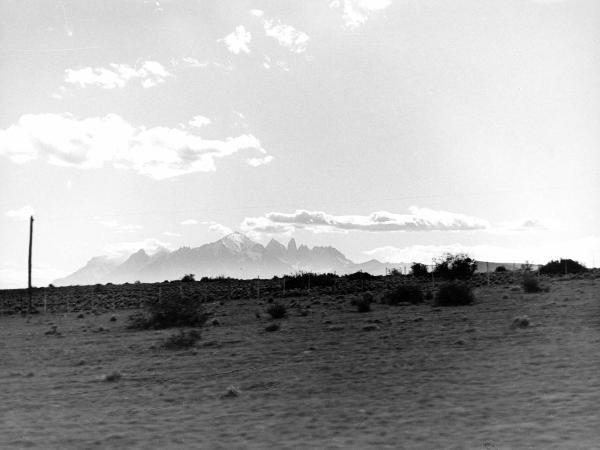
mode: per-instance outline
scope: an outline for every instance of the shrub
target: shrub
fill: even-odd
[[[185,274],[181,279],[182,282],[194,282],[195,280],[195,275],[193,274]]]
[[[326,273],[320,274],[308,272],[298,272],[291,275],[284,276],[286,289],[307,289],[311,287],[325,287],[334,286],[335,282],[338,277],[336,274],[330,273]]]
[[[163,342],[162,347],[166,349],[174,350],[179,349],[184,349],[188,348],[193,347],[196,343],[201,338],[201,334],[199,330],[192,329],[188,331],[181,330],[177,333],[170,336]]]
[[[267,312],[271,317],[273,319],[279,319],[283,318],[287,315],[287,311],[285,305],[278,303],[273,303],[267,308]]]
[[[559,260],[553,260],[542,266],[541,266],[539,270],[541,274],[556,274],[575,273],[579,273],[586,272],[587,268],[580,263],[571,259],[561,259]]]
[[[206,322],[207,318],[200,303],[197,299],[190,296],[184,296],[178,291],[165,292],[158,301],[148,304],[143,313],[130,316],[130,321],[129,328],[136,329],[162,329],[176,327],[201,327]]]
[[[435,300],[436,306],[459,306],[472,304],[475,300],[474,295],[470,286],[463,282],[453,281],[441,285],[437,293]]]
[[[360,299],[356,300],[357,311],[360,313],[364,313],[372,311],[371,310],[371,304],[373,301],[373,295],[367,292],[362,295]]]
[[[436,277],[444,278],[449,280],[456,279],[469,279],[477,269],[477,262],[465,254],[460,253],[455,255],[448,253],[437,261],[433,272]]]
[[[416,277],[425,277],[429,275],[428,270],[426,265],[421,263],[416,263],[416,262],[411,265],[411,274]]]
[[[390,305],[396,305],[400,303],[408,303],[415,304],[422,303],[424,299],[423,293],[421,289],[418,285],[412,285],[402,285],[392,290],[385,293],[383,297],[382,302]]]
[[[367,272],[359,271],[345,275],[343,276],[347,279],[352,281],[359,280],[371,280],[375,278],[377,278],[376,277]]]
[[[499,272],[497,273],[503,272],[507,272],[507,271],[506,267],[501,265],[502,266],[497,266],[495,270],[495,272]]]
[[[527,293],[534,293],[542,291],[538,280],[534,274],[530,273],[526,273],[523,275],[522,284],[523,290]]]

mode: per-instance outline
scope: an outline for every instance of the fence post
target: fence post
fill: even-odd
[[[257,300],[260,301],[260,276],[258,276],[257,281]]]
[[[48,292],[44,291],[44,314],[46,314],[47,310],[47,293]]]

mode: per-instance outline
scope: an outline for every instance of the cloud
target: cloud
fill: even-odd
[[[263,17],[264,13],[264,11],[259,9],[253,9],[249,11],[253,16],[258,17]]]
[[[521,246],[517,248],[488,245],[463,245],[458,243],[443,245],[414,245],[400,248],[391,246],[380,247],[364,252],[367,255],[385,262],[419,262],[431,265],[433,259],[439,257],[445,253],[466,253],[477,260],[520,264],[526,261],[538,264],[543,264],[553,259],[570,258],[580,261],[590,267],[594,261],[592,256],[600,254],[600,236],[588,236],[572,240],[548,242],[533,246]]]
[[[250,32],[246,30],[243,25],[238,25],[233,32],[221,39],[219,39],[219,42],[224,42],[229,51],[235,54],[239,54],[241,52],[250,53],[250,50],[248,46],[251,40],[252,36]]]
[[[234,231],[232,229],[226,226],[221,224],[214,221],[204,221],[206,222],[202,222],[202,224],[208,225],[209,230],[217,233],[224,236],[230,234]]]
[[[115,220],[111,220],[109,221],[100,221],[99,223],[103,226],[112,229],[118,233],[129,233],[134,232],[140,230],[142,226],[135,224],[122,224]]]
[[[160,126],[149,128],[131,125],[115,113],[101,117],[94,117],[80,120],[69,114],[27,114],[22,116],[17,123],[5,129],[0,129],[0,154],[19,164],[38,159],[44,160],[53,165],[86,169],[99,168],[107,166],[125,170],[132,170],[140,174],[159,180],[191,173],[215,171],[217,159],[233,155],[243,150],[257,152],[261,155],[267,154],[256,137],[251,134],[245,134],[220,140],[201,138],[196,127],[183,125],[178,128]]]
[[[17,209],[8,211],[4,214],[8,217],[15,220],[24,220],[28,219],[35,214],[34,208],[29,205],[27,205]]]
[[[268,213],[264,217],[246,218],[242,223],[242,228],[246,231],[252,231],[268,233],[285,233],[298,228],[309,230],[314,232],[357,231],[381,232],[388,231],[458,231],[487,229],[491,225],[486,221],[476,217],[444,211],[440,211],[412,206],[409,210],[411,214],[396,214],[383,211],[371,213],[370,215],[349,215],[337,216],[318,211],[297,210],[290,214],[275,212]]]
[[[168,231],[166,231],[162,233],[162,234],[169,237],[179,237],[183,236],[181,234]]]
[[[270,163],[274,158],[271,154],[261,158],[250,158],[246,159],[247,164],[248,164],[253,167],[256,167]]]
[[[187,219],[180,222],[180,225],[184,226],[188,226],[195,225],[199,223],[197,220],[193,219]]]
[[[164,82],[168,78],[174,76],[166,70],[164,66],[155,61],[145,61],[139,68],[135,68],[126,64],[109,64],[109,68],[99,67],[85,67],[78,69],[67,69],[65,72],[65,82],[71,84],[77,85],[81,87],[96,86],[106,89],[124,88],[131,80],[138,80],[143,88],[149,88]]]
[[[155,238],[149,238],[139,241],[133,241],[113,243],[106,245],[103,249],[103,253],[110,257],[120,257],[127,256],[141,249],[146,251],[151,254],[163,249],[173,250],[173,246],[169,243],[161,241]]]
[[[391,0],[334,0],[329,3],[330,8],[340,10],[342,14],[342,18],[346,27],[352,29],[356,29],[364,24],[374,12],[380,11],[384,10],[392,4]]]
[[[305,51],[307,47],[310,38],[306,33],[296,30],[293,26],[280,23],[282,22],[275,23],[275,21],[271,19],[264,19],[264,28],[266,36],[271,37],[278,41],[279,45],[289,49],[292,53],[301,53]]]
[[[208,118],[200,115],[197,115],[192,118],[188,123],[192,126],[199,128],[210,124],[211,122],[212,121]]]

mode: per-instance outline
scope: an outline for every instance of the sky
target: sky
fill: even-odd
[[[596,0],[402,0],[212,1],[208,0],[150,1],[0,0],[0,288],[26,287],[29,216],[34,214],[33,285],[42,286],[83,266],[94,255],[125,255],[139,249],[197,247],[237,230],[264,244],[274,237],[285,244],[291,238],[308,245],[333,245],[357,263],[373,258],[389,262],[428,262],[445,252],[465,252],[481,260],[542,263],[565,256],[592,266],[600,264],[600,5]]]

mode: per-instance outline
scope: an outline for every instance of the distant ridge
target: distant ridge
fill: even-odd
[[[334,272],[341,275],[358,271],[364,271],[376,275],[384,275],[387,269],[405,270],[411,265],[407,263],[386,264],[373,259],[364,263],[354,263],[332,246],[318,246],[311,248],[305,245],[297,246],[296,241],[292,238],[286,246],[274,239],[265,246],[252,240],[242,233],[234,232],[216,241],[195,248],[183,247],[174,251],[162,249],[150,256],[143,248],[124,259],[112,259],[106,256],[98,256],[91,259],[86,265],[69,276],[55,280],[53,284],[57,286],[94,284],[100,283],[151,282],[179,279],[185,274],[192,273],[199,279],[204,276],[217,276],[222,275],[237,278],[253,278],[258,277],[269,278],[299,271],[324,272]]]

